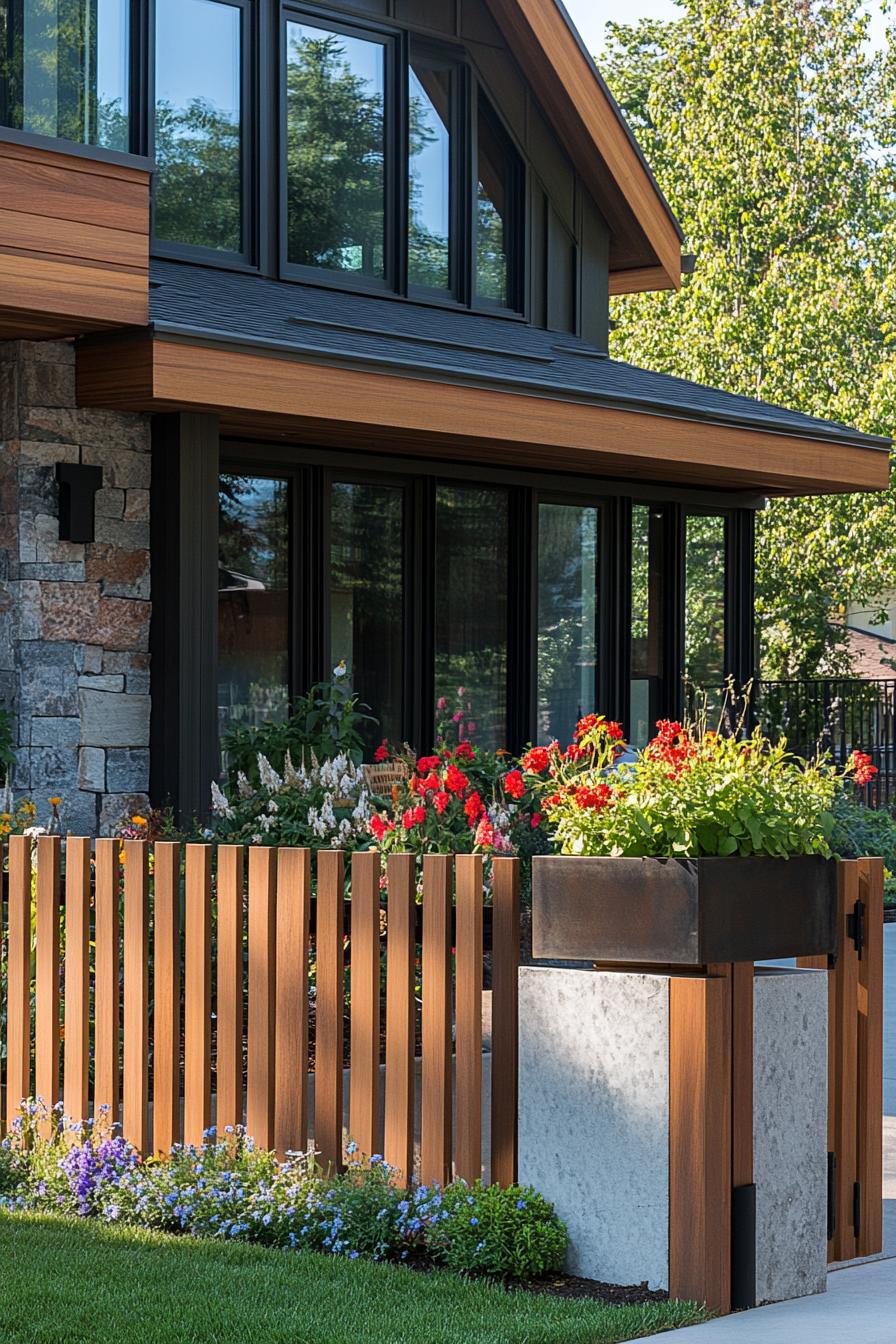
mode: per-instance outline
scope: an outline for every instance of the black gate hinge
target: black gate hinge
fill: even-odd
[[[866,925],[865,919],[866,913],[866,904],[861,900],[857,900],[854,906],[853,913],[847,916],[847,932],[854,944],[860,960],[865,945]]]

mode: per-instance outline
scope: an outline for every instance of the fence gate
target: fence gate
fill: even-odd
[[[802,958],[798,965],[816,969],[829,968],[828,1225],[828,1258],[831,1263],[876,1254],[882,1251],[883,1051],[883,862],[879,859],[862,859],[838,864],[838,904],[839,950],[834,959]]]

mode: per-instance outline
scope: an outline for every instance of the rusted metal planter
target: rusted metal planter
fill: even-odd
[[[833,953],[837,951],[836,862],[815,856],[780,859],[761,857],[739,858],[664,859],[540,856],[533,859],[533,957],[539,959],[700,967],[712,962],[752,961]]]

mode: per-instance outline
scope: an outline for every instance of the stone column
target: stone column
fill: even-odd
[[[42,824],[49,814],[48,796],[60,795],[63,828],[78,833],[108,832],[123,813],[148,808],[150,677],[149,650],[150,591],[149,496],[151,461],[148,416],[77,408],[75,393],[74,347],[70,342],[14,343],[0,344],[0,695],[16,717],[17,751],[13,783],[17,797],[32,795]],[[96,497],[95,541],[77,545],[59,539],[56,463],[101,465],[104,482]]]
[[[669,1289],[670,1221],[677,1213],[670,1205],[670,975],[642,972],[527,967],[520,970],[519,1179],[550,1199],[570,1230],[569,1272],[589,1278],[625,1285],[647,1282],[652,1289]],[[755,999],[754,1152],[757,1217],[757,1302],[772,1301],[823,1291],[826,1281],[827,973],[789,970],[757,970]]]

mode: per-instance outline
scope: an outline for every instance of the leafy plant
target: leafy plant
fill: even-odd
[[[568,1232],[549,1203],[531,1188],[485,1186],[478,1180],[471,1188],[459,1181],[445,1190],[442,1215],[428,1232],[428,1245],[436,1259],[457,1272],[486,1275],[497,1278],[533,1279],[562,1269],[568,1245]]]
[[[345,754],[357,765],[363,758],[364,726],[375,722],[350,688],[346,666],[342,662],[333,671],[332,680],[316,684],[303,696],[297,699],[287,720],[281,723],[266,722],[261,727],[240,725],[232,727],[223,735],[221,745],[231,787],[236,788],[240,772],[253,784],[259,784],[259,756],[282,763],[288,754],[296,764],[310,763],[313,754],[321,761]]]
[[[769,742],[758,729],[750,736],[706,730],[703,726],[661,721],[656,737],[632,759],[626,750],[620,726],[594,714],[580,721],[573,744],[564,752],[557,743],[530,751],[522,762],[528,774],[537,781],[555,841],[562,853],[617,856],[689,857],[743,855],[790,856],[812,854],[830,855],[834,826],[833,807],[845,779],[865,784],[875,771],[867,756],[855,752],[843,773],[821,758],[809,763],[790,755],[785,741]]]

